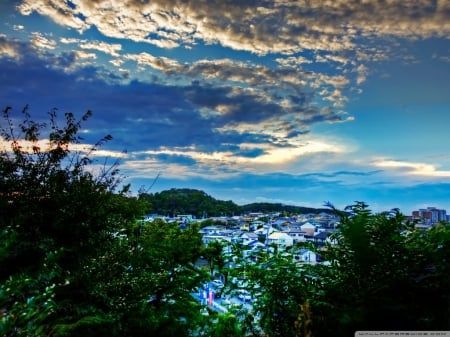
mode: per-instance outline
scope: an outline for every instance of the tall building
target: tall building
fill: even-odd
[[[435,207],[427,207],[426,209],[422,209],[416,210],[412,212],[412,218],[418,220],[422,220],[424,223],[429,224],[434,224],[443,221],[448,221],[448,218],[445,209],[438,209]]]

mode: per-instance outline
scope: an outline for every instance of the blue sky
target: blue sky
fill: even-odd
[[[414,209],[429,206],[450,209],[450,2],[441,0],[353,1],[209,0],[105,1],[3,0],[0,5],[0,101],[3,107],[12,106],[18,117],[26,103],[35,119],[45,119],[48,111],[56,106],[61,113],[70,111],[80,116],[89,109],[94,113],[82,132],[87,146],[109,133],[114,137],[97,155],[120,160],[120,169],[135,194],[142,186],[152,192],[181,187],[201,189],[216,198],[243,204],[254,202],[272,202],[319,207],[327,200],[340,207],[364,200],[376,212],[398,207],[407,215]]]

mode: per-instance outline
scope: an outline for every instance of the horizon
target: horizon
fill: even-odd
[[[417,209],[431,206],[450,210],[450,152],[448,148],[450,117],[450,12],[447,1],[391,2],[368,1],[362,4],[343,0],[323,3],[264,1],[245,2],[156,0],[151,2],[127,0],[112,6],[110,1],[81,0],[56,3],[50,0],[4,0],[0,5],[0,87],[2,108],[12,106],[16,117],[27,103],[32,117],[39,122],[47,120],[47,112],[56,107],[60,114],[70,111],[79,117],[90,109],[94,114],[84,125],[82,134],[86,146],[92,145],[108,133],[114,137],[96,155],[99,167],[105,158],[120,160],[120,169],[135,194],[141,189],[162,190],[173,188],[192,188],[202,190],[217,199],[231,200],[237,204],[264,202],[319,208],[327,200],[340,209],[357,201],[364,201],[374,213],[398,208],[406,215]]]
[[[224,199],[218,198],[204,190],[197,189],[186,187],[182,188],[172,187],[172,188],[161,190],[155,191],[153,192],[149,191],[143,192],[150,195],[158,193],[166,192],[172,190],[186,189],[199,191],[203,192],[207,195],[216,200],[221,201],[231,201],[240,207],[248,206],[248,205],[261,203],[278,204],[282,206],[296,207],[300,207],[318,209],[325,209],[332,210],[329,206],[330,204],[334,207],[339,210],[343,210],[346,206],[350,206],[357,202],[366,202],[363,200],[355,200],[355,202],[342,207],[338,207],[330,201],[324,201],[321,205],[315,206],[308,206],[301,204],[288,204],[288,203],[272,201],[273,202],[261,201],[256,201],[240,204],[231,199]],[[406,216],[411,216],[413,211],[416,211],[422,209],[432,208],[441,209],[447,211],[446,207],[438,207],[434,205],[430,205],[422,205],[417,208],[406,211],[399,209],[402,214]],[[368,209],[375,213],[390,211],[396,208],[395,207],[388,209],[379,209],[377,210],[371,207],[371,205],[366,203],[368,205]]]

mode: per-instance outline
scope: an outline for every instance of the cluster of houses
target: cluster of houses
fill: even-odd
[[[234,244],[239,244],[245,256],[251,258],[258,250],[276,247],[280,250],[285,250],[291,247],[297,247],[299,243],[310,242],[319,247],[323,246],[330,236],[336,229],[339,219],[337,215],[324,212],[317,214],[304,214],[286,217],[279,214],[267,214],[256,212],[240,216],[207,218],[215,225],[202,226],[200,230],[204,246],[213,241],[220,241],[224,246],[224,252]],[[202,222],[207,219],[196,219],[191,215],[179,215],[175,218],[162,217],[158,215],[147,215],[144,221],[152,221],[156,218],[160,218],[166,222],[180,223],[182,227],[191,222]],[[314,263],[319,262],[320,257],[310,250],[305,248],[298,248],[293,254],[294,258],[300,262]]]
[[[320,247],[329,239],[329,235],[335,231],[336,225],[339,220],[337,216],[326,213],[321,213],[317,215],[304,215],[292,217],[282,217],[257,213],[252,213],[243,217],[225,218],[214,218],[216,225],[201,227],[202,241],[206,245],[213,241],[219,241],[223,243],[225,247],[235,244],[240,244],[243,250],[245,256],[252,256],[259,250],[275,246],[282,250],[285,250],[290,247],[295,247],[298,243],[311,242]],[[319,257],[313,252],[308,249],[302,248],[295,250],[294,258],[300,262],[314,263],[318,262]]]

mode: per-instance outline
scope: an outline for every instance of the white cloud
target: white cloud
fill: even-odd
[[[119,56],[119,52],[120,52],[122,48],[122,44],[112,44],[99,41],[93,41],[91,42],[84,42],[80,44],[80,48],[84,49],[88,49],[97,50],[113,56]]]
[[[98,56],[94,53],[89,53],[82,51],[75,51],[76,57],[80,59],[91,59],[95,60],[97,57]]]
[[[66,26],[81,31],[88,29],[89,25],[79,18],[73,10],[65,3],[54,3],[53,1],[45,0],[25,0],[16,7],[22,15],[30,15],[34,12],[37,12],[42,15],[50,17],[53,21],[62,26]]]
[[[122,49],[122,45],[117,43],[116,44],[108,43],[101,41],[96,40],[92,41],[87,40],[83,39],[68,38],[60,37],[60,42],[64,44],[76,44],[82,49],[87,49],[100,51],[111,56],[118,57],[119,53]]]
[[[114,60],[110,60],[109,62],[114,65],[114,66],[119,67],[124,63],[124,60],[120,59],[112,59]]]
[[[47,38],[42,34],[38,32],[34,32],[32,33],[31,42],[32,46],[37,49],[45,49],[54,50],[56,46],[56,41]]]
[[[17,46],[11,43],[6,43],[5,41],[3,44],[1,40],[0,43],[0,56],[4,56],[18,60],[19,60],[21,56],[17,48]]]
[[[429,1],[423,0],[419,3],[393,1],[384,5],[378,2],[361,3],[344,0],[329,1],[327,4],[302,1],[292,2],[279,2],[275,1],[266,7],[261,6],[257,7],[238,2],[207,1],[189,2],[174,0],[161,0],[148,3],[129,0],[113,4],[105,0],[96,1],[84,0],[77,1],[73,8],[64,3],[56,3],[51,0],[25,0],[17,7],[22,14],[28,15],[35,11],[50,18],[60,25],[66,26],[82,31],[94,26],[103,34],[110,37],[130,39],[134,41],[152,43],[164,48],[171,48],[181,45],[192,46],[196,40],[202,40],[206,43],[217,43],[233,49],[249,51],[257,54],[280,53],[288,55],[306,50],[337,52],[354,49],[358,33],[364,36],[394,36],[410,38],[424,38],[432,36],[446,37],[450,34],[449,5],[444,1],[439,1],[431,11]],[[345,63],[343,56],[334,53],[327,58],[336,62]]]
[[[403,174],[414,176],[419,176],[435,178],[446,177],[450,177],[450,171],[442,170],[437,169],[436,165],[426,163],[414,162],[400,161],[388,159],[375,160],[374,165],[377,167],[388,169],[400,172]]]
[[[139,64],[149,66],[153,68],[164,72],[172,70],[180,69],[180,64],[175,60],[164,57],[156,57],[146,52],[143,52],[138,54],[125,54],[123,58],[135,61]]]
[[[91,152],[92,144],[69,144],[67,148],[69,151],[84,154],[91,153],[89,154],[93,157],[124,158],[126,158],[126,154],[122,152],[101,149]],[[30,154],[34,152],[34,148],[39,149],[40,152],[44,153],[49,151],[55,147],[51,146],[49,140],[40,140],[36,142],[26,141],[23,139],[19,139],[18,144],[21,148],[21,150],[25,152]],[[4,139],[0,137],[0,148],[4,151],[8,152],[12,152],[11,142]]]
[[[282,148],[265,144],[261,144],[257,145],[249,143],[240,144],[240,149],[244,151],[256,149],[262,149],[265,151],[261,155],[254,157],[243,156],[231,151],[224,151],[202,152],[193,146],[182,148],[161,148],[157,150],[150,150],[138,153],[130,153],[128,158],[123,164],[125,168],[140,172],[156,172],[164,166],[164,162],[159,162],[157,158],[160,155],[179,157],[188,157],[195,161],[195,166],[190,165],[187,167],[181,164],[173,163],[164,167],[164,175],[171,178],[190,177],[200,176],[206,179],[210,179],[220,176],[221,178],[239,175],[245,173],[261,174],[272,172],[281,169],[294,172],[298,171],[297,163],[304,157],[319,156],[326,154],[341,154],[349,152],[349,148],[341,144],[325,139],[309,139],[311,140],[301,142],[299,141],[289,147]],[[139,155],[146,154],[148,159],[133,160],[132,157]]]
[[[359,85],[366,81],[368,74],[368,69],[364,64],[360,64],[355,70],[358,75],[357,76],[356,83]]]

